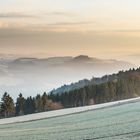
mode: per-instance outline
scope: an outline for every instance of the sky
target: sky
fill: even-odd
[[[70,56],[87,55],[91,57],[106,59],[114,59],[127,61],[132,63],[139,67],[140,63],[140,0],[0,0],[0,58],[3,57],[5,58],[10,57],[41,57],[43,58],[59,56]],[[16,81],[17,86],[19,86],[19,81],[14,79],[10,80],[8,76],[7,83],[13,84]],[[4,81],[1,76],[1,81]]]
[[[75,56],[81,54],[90,55],[88,56],[103,58],[114,58],[127,60],[139,64],[140,56],[140,0],[0,0],[0,51],[1,55],[11,55],[22,56],[39,57],[62,56]]]

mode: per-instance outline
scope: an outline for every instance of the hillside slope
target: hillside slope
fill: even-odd
[[[123,139],[128,140],[136,140],[140,139],[140,116],[140,110],[139,105],[140,107],[140,101],[135,101],[137,102],[134,102],[123,104],[116,106],[105,108],[94,110],[92,110],[85,112],[74,114],[47,119],[26,122],[20,123],[8,124],[0,125],[0,140],[26,140],[24,139],[32,140],[30,139],[37,140],[70,140],[68,139],[75,140],[107,140],[111,139],[115,140],[119,140]]]

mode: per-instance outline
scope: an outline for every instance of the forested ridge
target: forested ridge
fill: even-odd
[[[85,86],[81,88],[77,89],[67,92],[55,94],[52,93],[49,95],[52,100],[57,102],[61,102],[64,107],[73,107],[89,105],[94,104],[106,103],[107,102],[119,100],[131,98],[140,96],[140,68],[136,69],[131,69],[128,71],[124,71],[126,72],[121,71],[117,74],[103,76],[103,77],[97,80],[101,82],[101,84],[98,83],[96,84]]]
[[[136,69],[131,69],[127,71],[120,71],[119,73],[110,75],[103,76],[102,78],[98,78],[99,83],[94,82],[93,84],[90,84],[78,89],[71,90],[71,91],[54,94],[53,92],[49,93],[45,93],[42,95],[38,94],[36,97],[32,97],[24,98],[22,94],[20,93],[15,103],[8,93],[5,92],[1,100],[0,115],[1,118],[5,117],[9,117],[22,115],[41,112],[59,109],[64,108],[75,107],[89,105],[104,103],[118,100],[131,98],[140,96],[140,68]]]

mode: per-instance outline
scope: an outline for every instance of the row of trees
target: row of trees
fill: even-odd
[[[17,99],[15,104],[14,101],[11,96],[7,93],[4,93],[4,94],[1,100],[0,115],[1,118],[6,117],[18,116],[23,115],[35,113],[47,111],[51,110],[55,110],[63,108],[63,105],[62,107],[61,103],[52,102],[52,100],[47,98],[49,97],[47,95],[45,92],[41,97],[41,95],[37,95],[36,97],[31,97],[31,96],[27,98],[24,98],[22,94],[20,93],[18,98]]]

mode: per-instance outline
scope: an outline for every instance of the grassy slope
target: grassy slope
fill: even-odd
[[[116,106],[122,104],[126,104],[128,103],[140,101],[140,97],[136,97],[138,98],[134,98],[123,100],[122,100],[111,102],[106,103],[102,104],[93,105],[81,107],[69,108],[63,109],[52,111],[47,112],[37,113],[21,116],[9,118],[0,119],[0,125],[4,124],[19,123],[33,121],[49,118],[62,116],[72,114],[79,113],[92,110],[100,109],[109,107],[114,106]]]
[[[111,140],[109,139],[117,140],[121,139],[128,140],[126,139],[131,140],[131,139],[136,140],[140,139],[140,102],[135,102],[131,103],[123,104],[122,105],[106,108],[98,110],[93,110],[77,114],[74,114],[47,119],[30,122],[19,123],[11,124],[0,125],[0,140],[34,140],[89,140],[96,139],[107,140]]]

